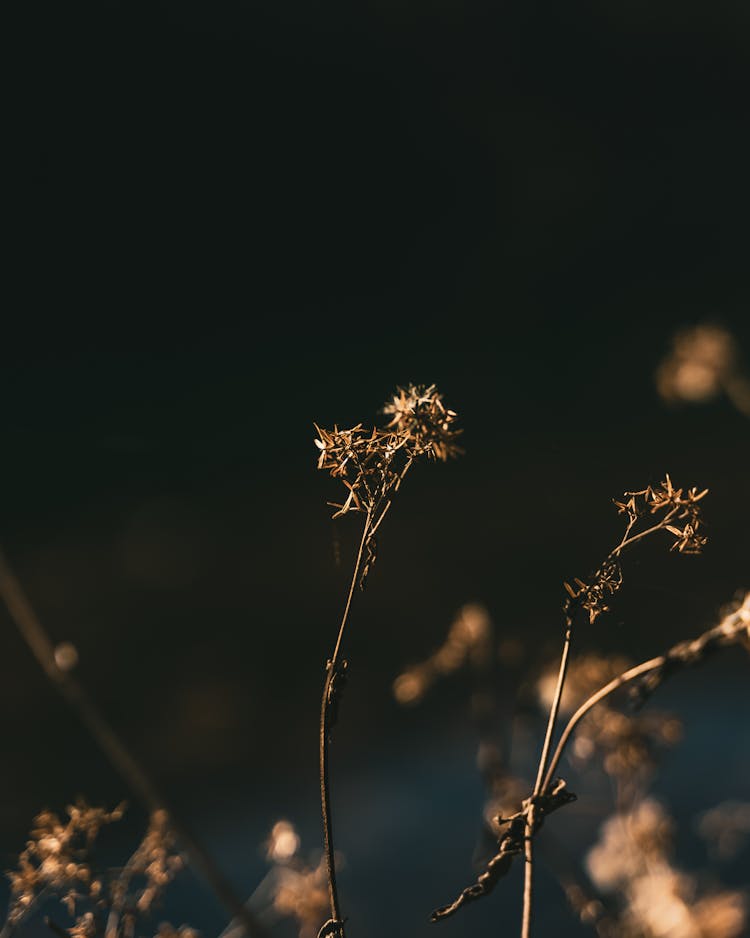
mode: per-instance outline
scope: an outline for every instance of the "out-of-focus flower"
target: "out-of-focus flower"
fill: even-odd
[[[268,860],[278,863],[288,861],[297,854],[300,846],[300,838],[294,827],[289,821],[282,819],[274,824],[266,844],[266,856]]]
[[[329,915],[327,870],[323,858],[315,868],[305,867],[298,869],[287,867],[280,869],[273,904],[276,911],[283,915],[293,917],[296,921],[299,929],[298,938],[316,938],[320,928]]]
[[[258,907],[261,918],[270,921],[283,917],[293,919],[297,928],[298,938],[316,938],[322,925],[330,916],[327,869],[324,857],[308,859],[301,852],[301,839],[294,825],[288,819],[279,819],[273,826],[263,845],[264,855],[272,867],[253,895],[252,902]],[[244,926],[234,921],[219,938],[244,938]],[[342,866],[343,858],[337,854],[337,866]]]
[[[656,388],[662,399],[668,403],[704,403],[714,399],[723,393],[727,395],[736,408],[750,417],[750,382],[741,369],[739,349],[735,338],[727,329],[717,323],[705,323],[680,330],[673,337],[670,351],[657,368],[655,376]]]
[[[570,715],[592,694],[631,666],[632,662],[627,658],[621,655],[604,656],[596,653],[589,653],[572,660],[568,668],[559,711],[561,715]],[[536,689],[539,702],[544,711],[549,711],[555,695],[558,673],[558,666],[556,662],[542,673],[538,680]]]
[[[55,663],[61,671],[70,671],[77,665],[79,658],[78,652],[75,646],[70,642],[62,642],[55,647],[54,652],[54,657]]]
[[[57,893],[73,914],[76,901],[92,889],[97,894],[101,886],[89,866],[89,849],[103,826],[122,819],[125,807],[123,803],[112,811],[90,806],[82,800],[67,807],[68,821],[64,822],[52,811],[44,811],[36,816],[26,849],[20,854],[17,869],[8,873],[11,885],[11,901],[8,920],[11,925],[19,923],[31,908],[42,891]]]
[[[660,364],[656,373],[657,390],[665,401],[704,402],[718,396],[724,388],[727,375],[731,374],[737,366],[738,352],[736,343],[731,333],[719,325],[702,324],[689,328],[682,329],[673,336],[671,352]]]
[[[479,604],[467,604],[460,609],[453,621],[443,644],[424,661],[408,669],[396,678],[393,684],[393,693],[396,700],[403,705],[418,703],[437,680],[456,671],[467,664],[473,667],[481,667],[487,665],[492,654],[493,626],[486,609]]]
[[[741,891],[723,890],[699,896],[696,877],[674,868],[670,860],[673,825],[664,807],[653,798],[643,799],[632,811],[615,815],[602,826],[600,841],[588,852],[586,863],[591,880],[604,894],[619,895],[621,909],[618,932],[624,938],[738,938],[745,933],[747,898]]]
[[[682,725],[676,717],[656,711],[628,714],[614,708],[605,700],[592,709],[578,727],[569,754],[574,761],[584,763],[595,757],[601,758],[604,770],[611,776],[622,781],[641,781],[654,769],[659,750],[679,742],[682,734]],[[631,663],[624,656],[604,656],[589,652],[570,663],[562,697],[561,714],[570,714],[596,691],[627,670]],[[543,710],[549,710],[554,694],[557,678],[557,665],[544,672],[537,682],[537,694]]]

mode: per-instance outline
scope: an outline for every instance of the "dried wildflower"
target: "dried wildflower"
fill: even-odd
[[[463,452],[456,444],[456,440],[460,433],[453,426],[457,416],[456,412],[445,408],[434,384],[427,387],[420,385],[410,385],[405,389],[399,387],[390,402],[386,403],[382,412],[393,417],[385,428],[394,432],[407,441],[406,445],[412,456],[424,455],[444,461]]]
[[[454,428],[456,413],[445,408],[435,386],[410,385],[407,389],[399,388],[382,411],[391,418],[387,426],[366,431],[360,423],[350,430],[327,430],[317,427],[318,468],[341,480],[347,490],[344,502],[329,504],[336,509],[334,519],[355,510],[365,515],[363,530],[334,651],[326,663],[326,674],[321,703],[319,730],[321,801],[330,916],[319,931],[321,935],[344,936],[344,920],[339,911],[332,829],[330,821],[329,751],[331,729],[336,721],[341,695],[347,676],[347,662],[339,654],[356,586],[363,590],[377,555],[376,535],[409,468],[419,458],[446,460],[460,452],[456,442],[459,431]]]
[[[318,469],[323,469],[342,481],[347,490],[345,502],[331,504],[335,509],[334,519],[350,511],[363,511],[374,518],[397,490],[406,472],[414,460],[423,457],[444,461],[461,453],[455,441],[460,434],[453,426],[457,416],[455,412],[444,407],[441,396],[432,385],[428,387],[410,385],[406,390],[399,388],[382,412],[393,417],[386,427],[366,430],[361,423],[350,429],[327,430],[315,425],[319,437],[314,441],[319,450]]]
[[[623,580],[620,557],[624,550],[644,538],[661,530],[669,532],[675,539],[669,549],[688,554],[699,554],[708,540],[701,532],[702,519],[700,502],[709,490],[675,488],[668,473],[664,481],[655,486],[648,486],[642,490],[624,493],[622,501],[613,500],[619,514],[627,515],[626,530],[619,544],[614,548],[588,582],[575,577],[574,584],[563,583],[568,594],[565,604],[566,615],[570,620],[576,607],[586,609],[591,624],[602,614],[609,610],[608,599],[620,590]]]

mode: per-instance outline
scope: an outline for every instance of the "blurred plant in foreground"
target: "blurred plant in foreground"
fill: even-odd
[[[262,847],[265,858],[270,865],[269,871],[255,890],[249,901],[259,921],[269,928],[284,920],[292,922],[298,938],[316,938],[329,914],[329,903],[327,869],[324,856],[315,855],[306,857],[301,850],[301,838],[293,823],[282,817],[274,823]],[[244,938],[245,932],[242,924],[235,920],[221,934],[218,938]],[[337,853],[337,866],[341,867],[342,859]]]
[[[644,798],[628,811],[618,812],[603,824],[599,842],[587,853],[586,864],[592,880],[603,893],[615,895],[619,901],[619,917],[617,925],[599,933],[614,938],[740,938],[745,932],[748,895],[737,890],[700,890],[697,878],[674,867],[671,860],[674,826],[664,806],[655,798]]]
[[[1,933],[4,938],[9,938],[31,915],[54,899],[71,924],[64,926],[48,915],[46,921],[50,928],[62,938],[134,938],[137,924],[147,920],[157,907],[165,889],[184,865],[183,857],[176,851],[174,836],[168,827],[166,813],[157,811],[152,814],[148,828],[140,844],[122,867],[99,869],[94,862],[93,850],[101,828],[123,818],[125,806],[121,804],[111,811],[88,805],[83,799],[67,808],[68,820],[64,822],[52,811],[43,811],[36,817],[26,847],[19,856],[17,869],[7,873],[11,883],[11,899],[7,918]],[[176,929],[171,924],[163,922],[158,925],[157,938],[197,938],[197,932],[184,925]]]

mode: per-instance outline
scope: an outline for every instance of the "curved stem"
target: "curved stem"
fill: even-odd
[[[324,847],[328,877],[329,901],[332,921],[336,924],[341,923],[336,876],[331,805],[329,770],[330,712],[332,700],[336,690],[334,684],[337,674],[341,644],[348,619],[352,601],[358,578],[365,546],[370,535],[371,513],[367,513],[352,576],[333,654],[327,663],[320,713],[319,755],[321,805],[324,839]]]
[[[666,656],[662,655],[640,664],[630,669],[608,683],[583,703],[570,719],[561,736],[554,754],[550,761],[543,787],[545,789],[551,784],[552,778],[569,739],[578,722],[598,703],[622,686],[643,674],[662,666],[666,660]]]

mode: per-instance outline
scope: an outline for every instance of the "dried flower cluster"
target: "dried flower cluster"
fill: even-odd
[[[366,431],[361,424],[349,430],[324,430],[317,426],[318,468],[326,470],[345,485],[348,495],[343,503],[329,503],[335,508],[334,519],[351,511],[365,513],[363,531],[333,652],[326,663],[326,674],[321,702],[319,729],[319,753],[322,821],[330,916],[320,934],[345,938],[344,920],[339,906],[331,815],[329,757],[330,733],[337,720],[341,694],[347,675],[348,663],[341,655],[342,642],[350,611],[355,587],[363,589],[377,556],[377,533],[407,472],[416,459],[446,460],[461,453],[456,441],[460,433],[455,427],[456,413],[446,408],[434,385],[412,385],[398,389],[382,411],[391,418],[387,426]]]
[[[421,457],[445,461],[461,453],[455,439],[461,434],[454,426],[457,414],[443,405],[441,396],[434,386],[411,385],[405,389],[399,388],[382,410],[393,419],[384,427],[366,430],[361,423],[350,429],[326,430],[315,424],[319,438],[314,441],[319,450],[318,466],[343,482],[348,491],[344,503],[331,503],[337,517],[351,511],[362,511],[374,516],[382,505],[395,493],[412,461]]]
[[[620,556],[624,550],[644,537],[663,530],[675,537],[670,549],[687,554],[699,554],[707,540],[699,531],[702,525],[700,502],[709,490],[675,488],[668,473],[664,481],[655,486],[648,486],[642,490],[624,493],[623,501],[613,500],[619,514],[627,516],[626,530],[619,544],[613,549],[588,582],[575,578],[574,585],[564,582],[568,595],[565,607],[566,615],[570,618],[577,606],[587,610],[591,624],[609,608],[608,599],[620,590],[623,581]]]

